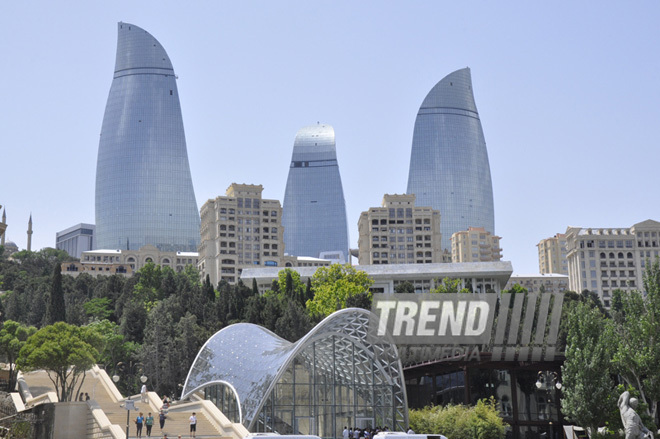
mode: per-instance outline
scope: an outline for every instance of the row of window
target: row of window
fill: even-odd
[[[626,248],[633,248],[633,240],[598,240],[598,248],[616,248],[624,248],[624,244]],[[595,248],[595,240],[587,240],[585,241],[579,241],[579,248]]]
[[[414,248],[430,248],[432,247],[431,243],[423,243],[419,242],[421,243],[416,243],[413,248],[413,245],[408,245],[404,246],[399,244],[398,249],[402,250],[405,249],[411,250]],[[371,247],[374,249],[378,249],[378,248],[395,250],[398,248],[394,245],[382,244],[373,244]]]
[[[378,225],[397,224],[401,224],[404,222],[399,221],[389,220],[389,221],[385,219],[372,219],[372,225]],[[417,225],[426,224],[431,224],[431,222],[430,218],[418,218],[413,222]],[[406,224],[412,224],[412,221],[405,221]]]

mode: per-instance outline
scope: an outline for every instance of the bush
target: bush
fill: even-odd
[[[505,429],[507,425],[500,416],[495,399],[491,398],[478,401],[476,406],[456,405],[451,404],[446,406],[432,406],[421,409],[414,409],[409,411],[409,422],[412,429],[419,434],[441,434],[453,439],[503,439],[505,435]]]

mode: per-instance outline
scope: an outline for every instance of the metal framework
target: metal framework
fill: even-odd
[[[390,336],[376,338],[369,330],[369,321],[378,317],[364,309],[350,308],[333,313],[295,343],[288,342],[262,327],[247,323],[231,325],[214,334],[202,347],[190,370],[183,389],[182,400],[195,392],[216,384],[227,386],[235,396],[238,408],[238,420],[251,431],[273,428],[274,420],[284,405],[292,413],[290,421],[292,432],[320,434],[329,437],[341,432],[347,419],[355,421],[362,416],[377,424],[400,430],[408,426],[407,401],[402,369],[397,349]],[[293,418],[303,411],[312,421],[301,428]]]

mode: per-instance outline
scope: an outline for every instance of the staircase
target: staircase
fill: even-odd
[[[130,397],[135,403],[136,410],[130,410],[129,438],[135,438],[136,430],[135,419],[141,411],[145,418],[150,411],[155,420],[150,437],[162,438],[165,433],[170,438],[176,439],[180,434],[182,438],[189,438],[189,416],[196,411],[197,423],[196,437],[202,439],[242,439],[249,432],[240,424],[232,424],[210,401],[200,400],[190,402],[173,404],[167,412],[164,428],[160,429],[158,416],[162,402],[156,393],[148,392],[148,401],[140,402],[140,394]],[[88,402],[90,418],[87,425],[110,424],[113,433],[107,433],[102,437],[111,437],[119,439],[126,439],[125,432],[128,412],[123,407],[124,399],[119,393],[105,371],[96,367],[87,372],[80,393],[87,393],[90,398]],[[41,401],[45,395],[56,390],[45,371],[36,371],[23,374],[22,378],[26,383],[32,398],[27,398],[27,407],[34,400]],[[146,439],[146,425],[142,430],[142,437]],[[99,411],[107,417],[107,421],[95,418],[103,418]],[[93,436],[90,431],[88,437]]]

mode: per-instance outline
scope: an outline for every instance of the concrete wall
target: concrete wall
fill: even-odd
[[[88,406],[86,402],[64,402],[55,404],[55,413],[53,439],[83,438],[86,437]]]

